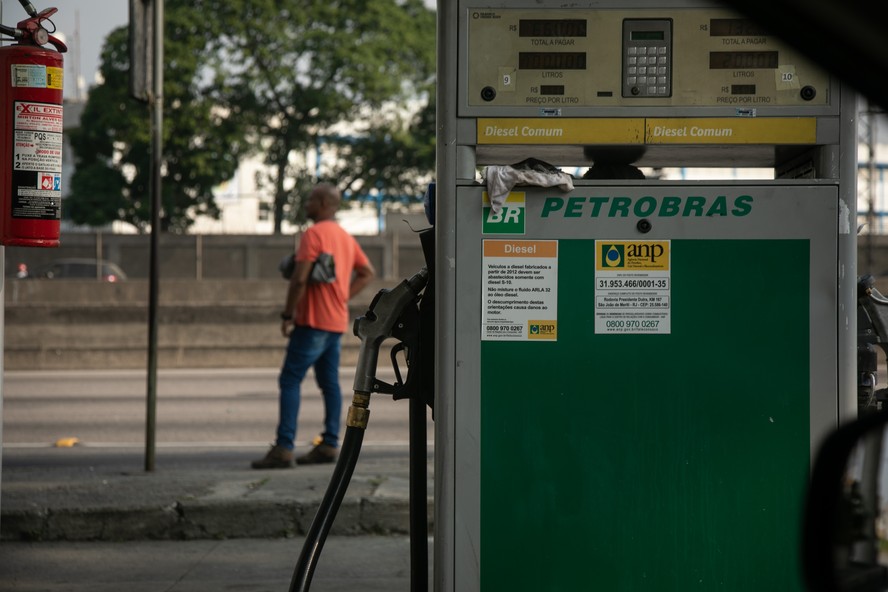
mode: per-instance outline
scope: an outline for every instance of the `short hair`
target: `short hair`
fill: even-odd
[[[341,194],[337,187],[328,183],[318,183],[312,191],[318,192],[325,200],[331,200],[337,207],[341,201]]]

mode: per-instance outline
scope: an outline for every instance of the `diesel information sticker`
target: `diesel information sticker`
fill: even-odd
[[[595,241],[595,334],[670,334],[671,306],[670,302],[671,280],[671,264],[670,241]]]
[[[553,240],[483,240],[482,341],[557,341],[557,328],[558,242]]]

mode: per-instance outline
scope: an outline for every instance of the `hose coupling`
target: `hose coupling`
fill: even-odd
[[[355,392],[352,404],[348,410],[346,426],[362,429],[366,429],[367,427],[370,413],[369,408],[370,395],[366,393]]]

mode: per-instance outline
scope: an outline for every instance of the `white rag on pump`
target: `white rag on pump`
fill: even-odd
[[[511,166],[487,166],[484,173],[491,206],[494,213],[499,213],[513,187],[518,184],[545,187],[559,187],[564,191],[571,191],[574,187],[572,177],[565,173],[559,171],[543,172],[535,170],[517,169]]]

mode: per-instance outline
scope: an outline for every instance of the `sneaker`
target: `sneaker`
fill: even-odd
[[[293,465],[293,451],[287,449],[281,446],[273,445],[264,458],[251,462],[251,468],[258,469],[291,468]]]
[[[307,453],[301,456],[296,458],[296,464],[302,465],[309,464],[314,464],[331,463],[336,460],[337,452],[336,448],[327,444],[320,443]]]

